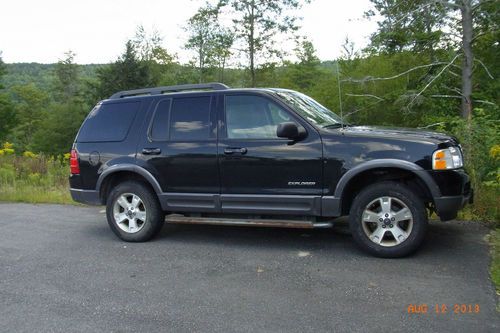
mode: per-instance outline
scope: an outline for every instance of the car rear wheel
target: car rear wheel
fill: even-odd
[[[111,192],[108,197],[106,211],[108,223],[112,231],[122,240],[132,242],[140,242],[149,240],[159,233],[163,225],[164,219],[164,214],[154,192],[142,183],[133,181],[129,181],[117,185]]]
[[[402,257],[410,254],[418,248],[424,239],[428,223],[426,211],[423,201],[405,185],[395,182],[384,182],[368,186],[357,195],[351,207],[349,222],[351,231],[356,242],[364,250],[376,256],[383,257]]]

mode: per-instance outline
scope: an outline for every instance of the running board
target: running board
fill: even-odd
[[[241,226],[266,227],[296,228],[302,229],[323,228],[333,227],[331,222],[317,222],[296,220],[252,219],[215,218],[201,217],[187,217],[173,214],[166,217],[165,221],[169,223],[182,224],[201,224],[218,225]]]

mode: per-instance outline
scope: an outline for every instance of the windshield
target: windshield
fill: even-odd
[[[334,113],[311,98],[301,93],[293,91],[283,91],[275,90],[276,94],[288,104],[294,108],[294,110],[311,123],[320,127],[340,127],[342,123],[341,118]]]

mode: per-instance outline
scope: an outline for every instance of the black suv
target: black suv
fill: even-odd
[[[435,211],[443,221],[455,218],[459,209],[473,198],[469,178],[464,170],[461,148],[455,138],[439,133],[406,129],[354,126],[344,123],[337,115],[304,94],[284,89],[230,89],[221,83],[213,83],[141,89],[120,92],[97,104],[81,126],[71,153],[71,195],[75,201],[106,206],[108,224],[118,237],[126,241],[146,241],[158,234],[165,220],[169,223],[197,223],[311,228],[332,226],[332,218],[348,215],[353,237],[362,248],[375,255],[383,257],[398,257],[406,255],[417,249],[426,234],[428,212]]]

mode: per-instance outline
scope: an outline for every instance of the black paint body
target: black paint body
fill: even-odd
[[[80,175],[70,175],[71,192],[75,200],[86,203],[103,204],[113,177],[123,179],[137,177],[149,183],[158,196],[165,211],[270,214],[286,214],[324,216],[338,216],[348,213],[349,187],[357,177],[370,170],[385,170],[384,177],[399,170],[412,174],[425,189],[423,199],[434,205],[443,220],[453,217],[471,195],[469,178],[463,169],[440,171],[432,170],[431,160],[434,150],[459,145],[454,138],[440,133],[394,128],[350,127],[327,129],[317,128],[300,116],[269,89],[232,89],[225,91],[191,92],[123,98],[128,101],[140,101],[140,107],[131,125],[125,140],[118,142],[80,142],[77,137],[74,146],[79,155]],[[227,139],[224,108],[225,95],[259,95],[274,102],[285,110],[293,120],[307,132],[306,138],[295,141],[283,138],[265,139]],[[209,138],[204,140],[182,141],[155,141],[151,139],[151,123],[156,107],[162,100],[207,95],[210,99]],[[101,104],[116,103],[116,100],[104,100]]]

